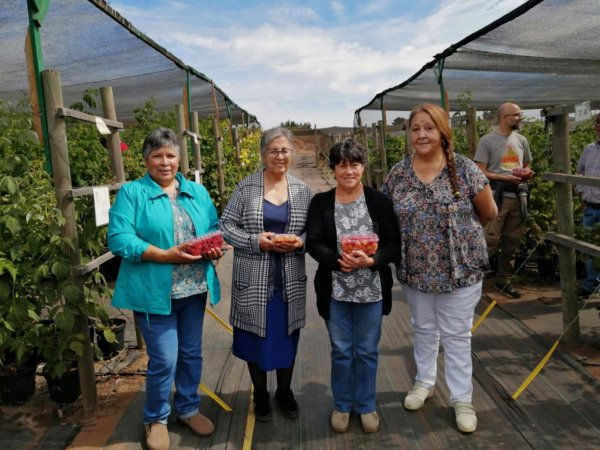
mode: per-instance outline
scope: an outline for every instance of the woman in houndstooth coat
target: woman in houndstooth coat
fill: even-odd
[[[257,420],[268,421],[271,417],[270,401],[267,386],[267,371],[277,370],[276,403],[289,418],[298,417],[298,406],[290,387],[299,338],[299,332],[305,323],[306,283],[304,247],[306,218],[311,196],[309,188],[305,184],[288,173],[293,154],[293,134],[285,128],[274,128],[263,133],[261,144],[261,157],[264,169],[242,180],[235,189],[221,217],[220,226],[226,241],[234,247],[232,294],[230,321],[234,328],[233,354],[247,362],[254,387],[254,412]]]

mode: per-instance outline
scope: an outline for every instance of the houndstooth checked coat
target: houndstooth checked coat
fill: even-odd
[[[220,225],[225,240],[234,247],[234,255],[232,277],[232,294],[230,322],[233,326],[256,334],[262,337],[266,336],[267,287],[269,273],[270,253],[260,251],[257,234],[264,232],[263,220],[264,177],[262,171],[250,175],[239,182],[221,216]],[[282,254],[282,260],[285,300],[288,305],[288,335],[305,325],[306,286],[305,259],[304,251]],[[287,173],[288,191],[288,207],[289,215],[286,233],[304,236],[307,212],[311,197],[308,185]]]

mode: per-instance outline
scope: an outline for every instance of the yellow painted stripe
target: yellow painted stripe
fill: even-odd
[[[471,333],[474,333],[475,331],[487,316],[493,308],[497,303],[496,300],[493,300],[476,322],[471,329]]]
[[[226,411],[231,412],[233,409],[229,406],[221,399],[211,390],[205,385],[202,382],[199,386],[201,390]]]
[[[221,324],[230,334],[233,334],[233,328],[222,319],[213,311],[210,308],[206,307],[205,309],[213,318],[217,320],[217,322]]]
[[[545,365],[554,352],[558,346],[560,339],[558,339],[551,348],[545,356],[531,373],[512,396],[513,400],[517,400],[520,395],[534,379]]]
[[[252,446],[253,434],[255,426],[255,419],[253,403],[253,386],[251,389],[251,394],[246,423],[246,427],[244,433],[244,439],[243,443],[242,450],[251,450]]]

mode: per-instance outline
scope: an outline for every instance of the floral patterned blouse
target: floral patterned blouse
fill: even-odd
[[[360,268],[350,272],[332,271],[332,296],[333,300],[357,303],[368,303],[382,300],[381,283],[379,272],[366,268]],[[373,226],[364,195],[362,194],[356,200],[348,203],[335,203],[334,218],[338,240],[338,253],[341,254],[341,236],[349,234],[364,234],[373,232]]]
[[[202,265],[202,260],[187,264],[174,264],[173,275],[173,282],[171,292],[171,299],[179,299],[206,292],[208,290],[204,271]],[[175,244],[178,245],[187,240],[196,237],[193,223],[187,212],[177,203],[176,199],[170,198],[173,211],[174,220]]]
[[[393,167],[382,186],[381,191],[393,201],[395,213],[398,219],[401,233],[401,258],[396,267],[398,280],[416,290],[427,293],[450,293],[460,288],[473,285],[483,279],[483,270],[488,264],[488,255],[483,230],[476,214],[471,200],[490,182],[474,162],[456,153],[455,162],[459,189],[461,194],[460,198],[454,198],[452,194],[447,167],[433,180],[429,183],[422,182],[413,171],[411,157],[407,157]]]

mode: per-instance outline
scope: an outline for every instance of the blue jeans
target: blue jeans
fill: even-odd
[[[375,411],[376,381],[376,376],[378,361],[378,346],[381,334],[382,314],[382,302],[366,303],[355,303],[332,300],[330,308],[330,315],[326,323],[330,338],[332,366],[331,371],[331,384],[336,410],[342,412],[354,412],[363,414]]]
[[[594,262],[592,258],[588,258],[586,261],[586,279],[581,284],[581,288],[591,293],[595,291],[600,282],[598,279],[599,274],[597,269],[594,266]],[[582,223],[585,228],[591,228],[600,222],[600,209],[594,209],[589,207],[584,210]]]
[[[146,398],[143,411],[143,424],[159,422],[166,424],[171,411],[170,402],[171,385],[175,382],[174,404],[177,415],[183,419],[195,415],[199,410],[200,398],[198,391],[201,377],[202,363],[201,345],[204,313],[207,295],[205,293],[180,299],[172,300],[172,310],[170,315],[148,314],[135,311],[135,318],[145,341],[148,360],[146,382]]]

